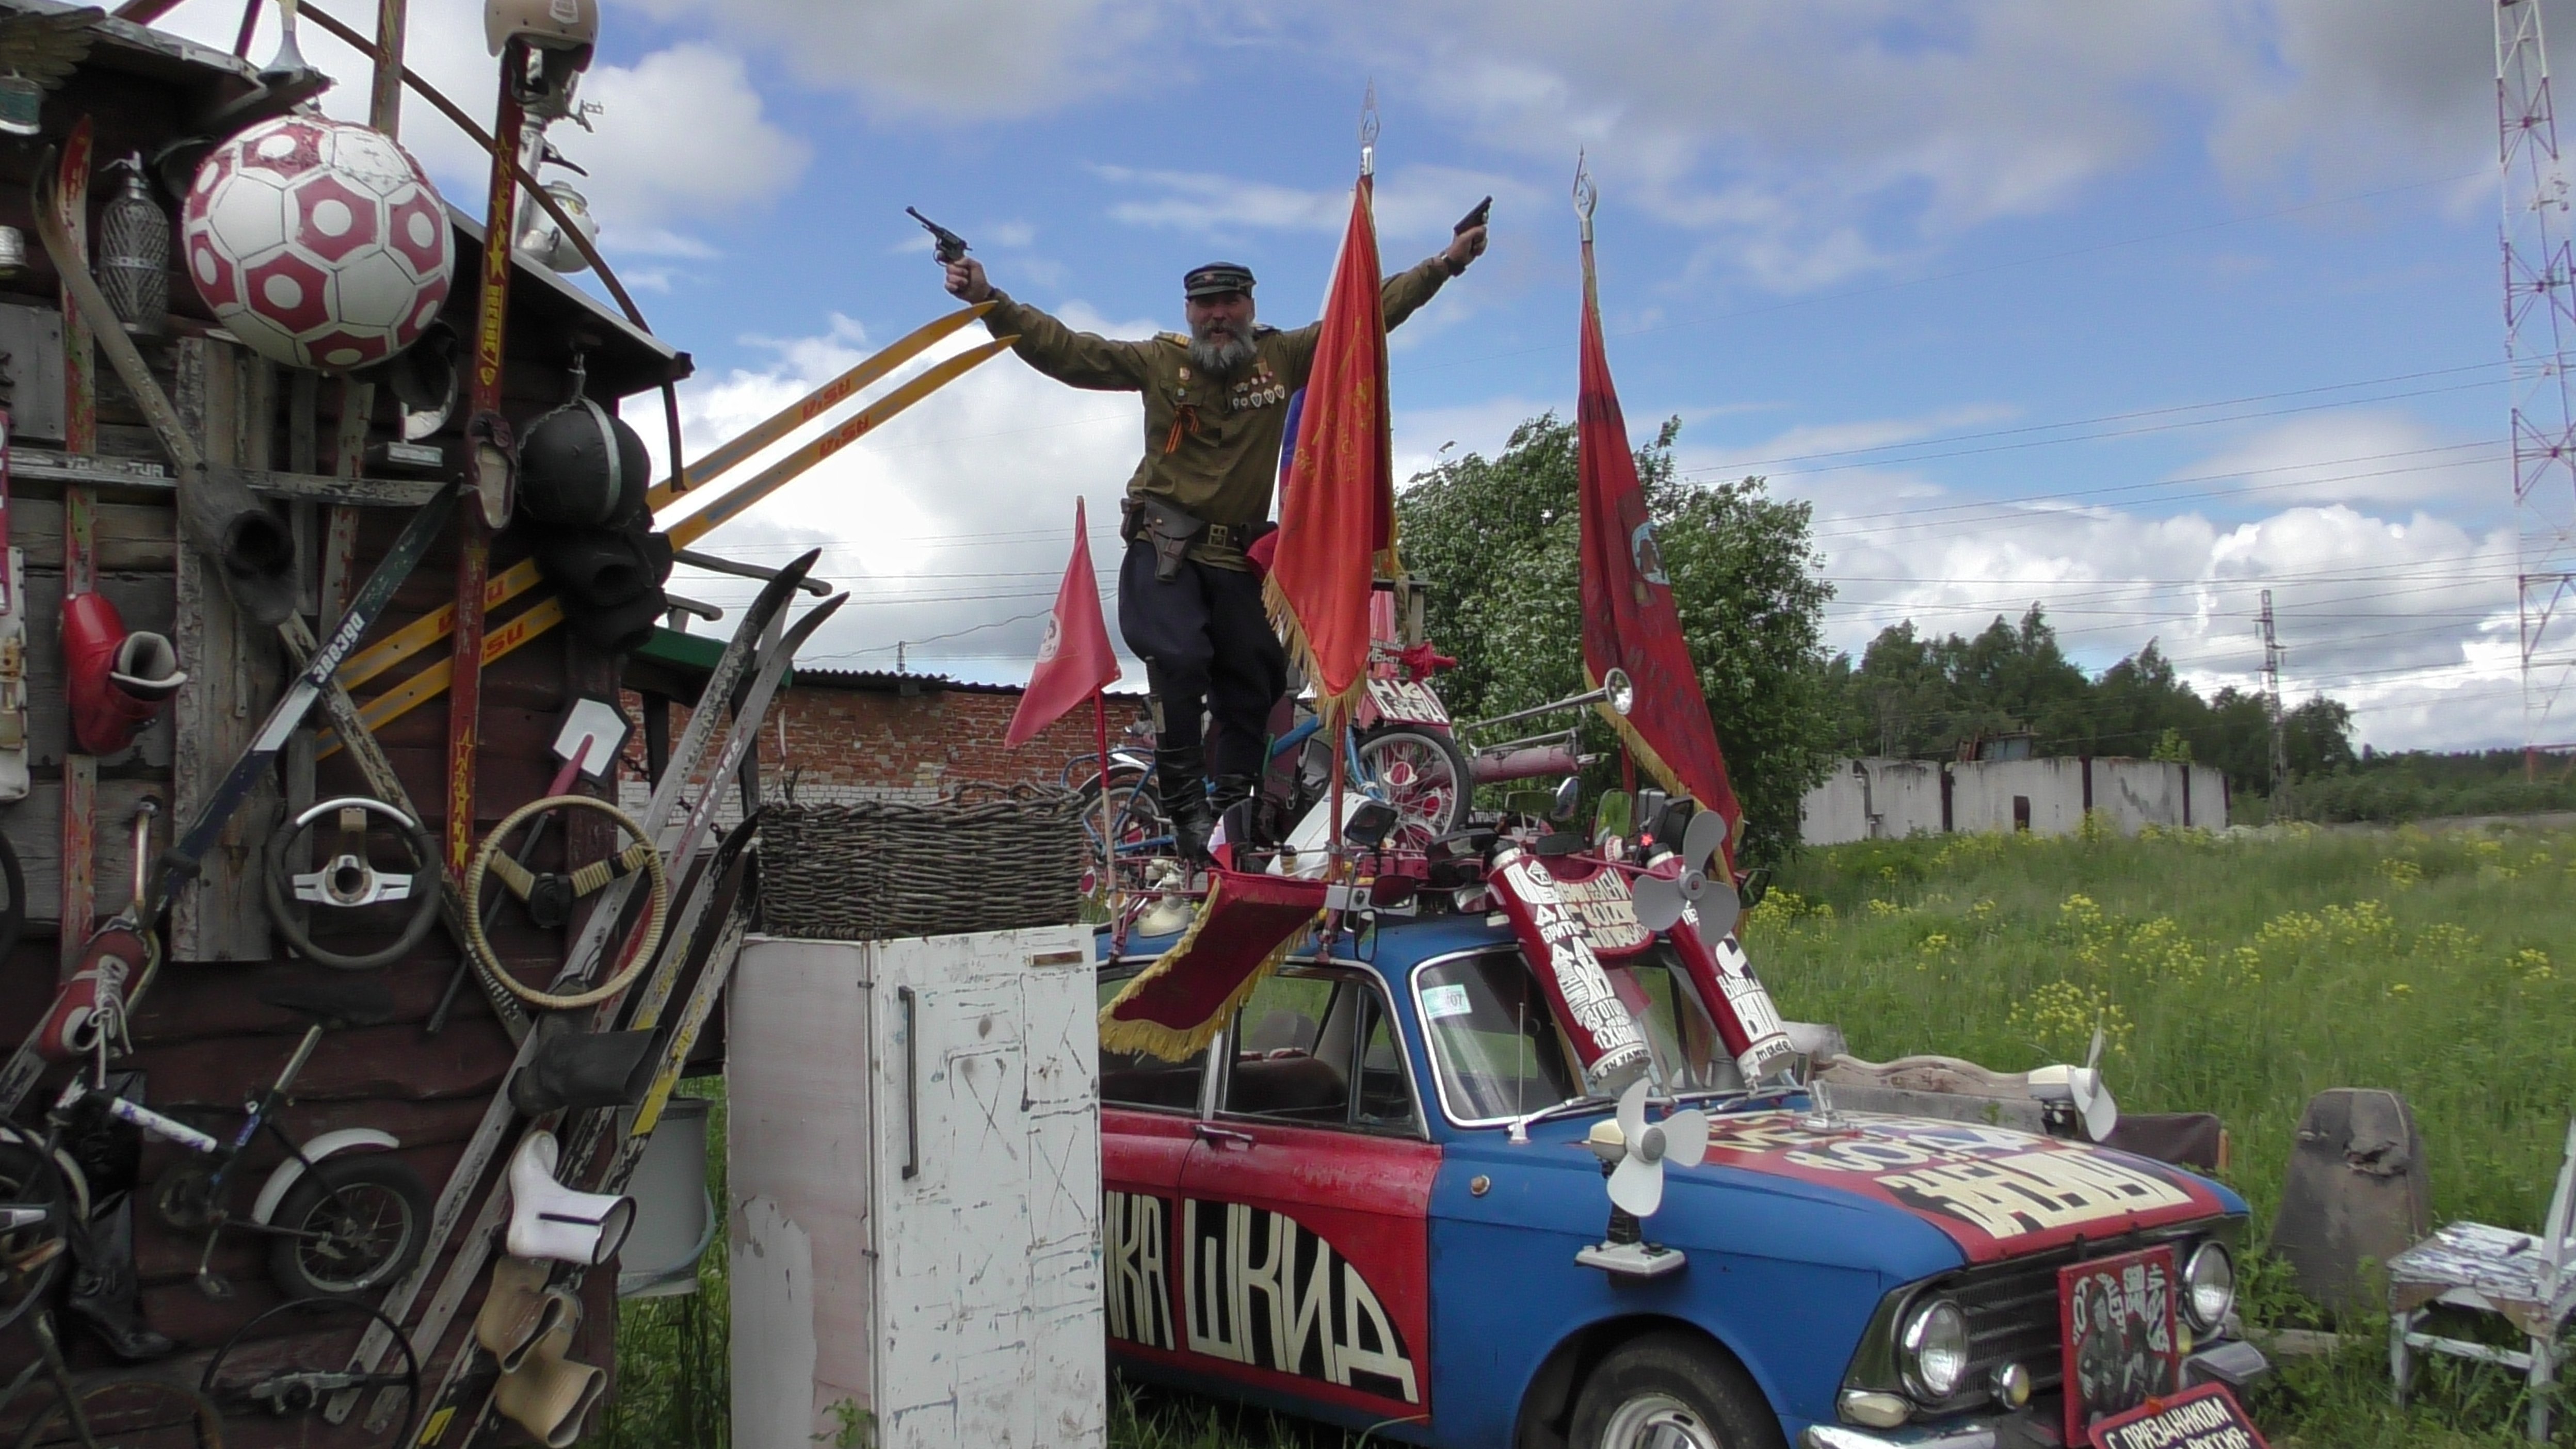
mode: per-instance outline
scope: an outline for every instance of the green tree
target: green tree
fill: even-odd
[[[1828,687],[1821,612],[1832,591],[1822,580],[1807,505],[1772,498],[1759,478],[1715,487],[1685,486],[1673,474],[1677,418],[1635,456],[1685,635],[1745,819],[1747,857],[1769,859],[1796,841],[1799,799],[1823,777],[1835,730],[1836,696]],[[1521,424],[1498,456],[1467,455],[1418,476],[1399,498],[1400,548],[1408,571],[1429,585],[1428,623],[1433,641],[1462,662],[1441,684],[1444,697],[1459,720],[1475,719],[1564,697],[1583,689],[1576,428],[1549,413]],[[1584,713],[1584,748],[1610,757],[1595,772],[1595,786],[1616,780],[1616,740],[1594,714]]]

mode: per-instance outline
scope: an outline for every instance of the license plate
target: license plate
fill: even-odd
[[[2075,1264],[2059,1269],[2066,1443],[2087,1444],[2092,1424],[2175,1392],[2180,1385],[2180,1348],[2177,1327],[2176,1256],[2169,1244]]]
[[[1436,695],[1424,684],[1417,681],[1371,678],[1368,687],[1372,702],[1381,718],[1406,723],[1445,725],[1451,720]]]

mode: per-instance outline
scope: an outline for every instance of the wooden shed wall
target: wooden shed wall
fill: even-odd
[[[28,568],[33,793],[0,809],[0,827],[26,868],[31,930],[0,968],[0,1032],[14,1045],[46,1005],[57,981],[62,782],[68,745],[56,620],[63,589],[63,493],[68,479],[96,485],[99,585],[133,626],[172,633],[192,674],[175,707],[127,752],[98,762],[93,869],[101,917],[126,904],[132,868],[127,824],[147,794],[165,805],[152,845],[167,846],[174,811],[274,703],[279,667],[274,638],[226,628],[181,551],[167,482],[137,477],[131,463],[165,463],[140,413],[101,359],[98,460],[51,456],[59,441],[23,439],[10,513]],[[256,1001],[264,986],[337,974],[292,958],[266,926],[254,861],[281,809],[274,790],[243,812],[209,883],[188,890],[170,930],[182,953],[243,959],[165,964],[134,1024],[146,1103],[178,1116],[207,1111],[228,1124],[290,1054],[304,1021]],[[398,1022],[329,1035],[302,1074],[283,1124],[297,1140],[349,1125],[389,1130],[436,1193],[502,1077],[513,1050],[493,1011],[469,985],[443,1034],[422,1029],[459,956],[444,930],[380,976],[402,1006]],[[304,381],[229,344],[175,271],[170,335],[143,343],[164,387],[189,408],[216,458],[314,476],[339,473],[341,382]],[[615,696],[617,664],[558,631],[517,650],[485,671],[476,833],[544,791],[555,768],[549,750],[555,717],[576,691]],[[145,1320],[184,1350],[154,1369],[193,1381],[214,1345],[279,1299],[265,1271],[265,1239],[227,1234],[211,1262],[237,1289],[220,1302],[191,1286],[203,1238],[166,1229],[146,1207],[135,1215]],[[510,338],[509,411],[522,424],[566,397],[565,353],[577,339],[594,348],[594,395],[685,372],[685,359],[617,352],[617,326],[567,327],[561,287],[536,288],[523,268],[513,298],[541,289]],[[180,67],[90,65],[45,103],[49,137],[84,112],[95,120],[99,161],[179,136],[214,87]],[[442,828],[447,715],[444,697],[387,725],[379,739],[435,838]],[[0,147],[0,222],[28,232],[31,267],[0,285],[0,303],[53,310],[57,286],[33,237],[27,190],[38,147]],[[398,594],[372,638],[452,601],[457,543],[452,529]],[[299,1419],[235,1419],[226,1430],[236,1447],[378,1443],[376,1436]],[[523,978],[544,979],[566,943],[504,915],[494,941]],[[590,1316],[572,1356],[612,1367],[614,1265],[590,1275]],[[409,513],[404,506],[357,508],[356,580],[370,571]],[[281,789],[302,799],[369,793],[345,751],[312,767],[311,795],[290,769]],[[325,578],[323,504],[277,504],[298,519],[310,594]],[[328,1342],[285,1338],[270,1347],[277,1361],[334,1367],[353,1331]],[[469,332],[474,240],[462,230],[449,322]],[[391,399],[379,396],[357,437],[378,444],[397,437]],[[158,1142],[145,1147],[139,1180],[146,1185],[184,1154]],[[65,1324],[76,1368],[105,1366],[99,1347]],[[12,1371],[32,1347],[23,1333],[0,1336],[0,1372]],[[235,1199],[244,1208],[276,1151],[263,1144]],[[515,529],[495,544],[494,574],[528,553]],[[361,690],[363,698],[446,655],[442,646]],[[595,856],[599,830],[584,821],[571,844]],[[461,457],[456,423],[436,441]],[[400,858],[388,837],[376,858]]]

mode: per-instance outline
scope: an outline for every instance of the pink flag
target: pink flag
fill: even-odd
[[[1122,676],[1106,629],[1088,544],[1083,502],[1078,498],[1073,549],[1038,655],[1032,677],[1008,729],[1005,745],[1016,749],[1075,706]]]

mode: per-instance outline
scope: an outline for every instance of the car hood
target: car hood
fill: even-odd
[[[1747,1172],[1821,1186],[1901,1210],[1949,1237],[1971,1261],[1990,1261],[2054,1248],[2081,1238],[2097,1241],[2144,1229],[2245,1210],[2233,1193],[2185,1171],[2119,1151],[1983,1125],[1845,1112],[1824,1120],[1795,1110],[1715,1115],[1706,1158],[1698,1169],[1671,1169],[1686,1181]]]

